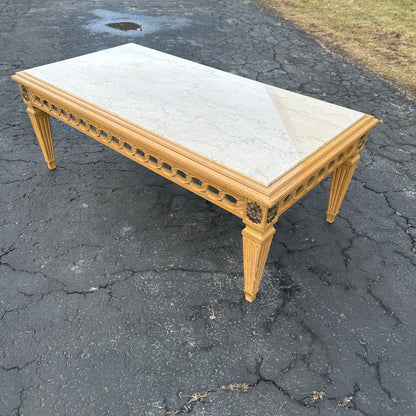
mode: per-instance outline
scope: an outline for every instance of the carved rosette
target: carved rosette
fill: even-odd
[[[30,101],[29,95],[27,89],[24,85],[20,85],[20,88],[22,96],[25,101]]]
[[[278,209],[278,203],[275,204],[275,205],[271,207],[268,211],[267,218],[267,222],[268,224],[273,222],[277,215]]]
[[[263,218],[263,212],[261,207],[255,202],[248,202],[246,208],[246,214],[248,219],[252,222],[256,224],[262,223],[261,222]]]

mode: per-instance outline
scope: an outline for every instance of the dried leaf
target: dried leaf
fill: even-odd
[[[325,395],[325,392],[324,391],[320,391],[318,392],[314,391],[312,397],[312,399],[313,401],[322,400]]]
[[[349,397],[347,397],[339,400],[338,405],[338,406],[343,407],[348,407],[348,404],[352,401],[353,397],[351,396]]]

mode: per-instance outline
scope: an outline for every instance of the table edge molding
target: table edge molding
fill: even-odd
[[[147,130],[131,123],[31,75],[21,71],[11,77],[19,84],[24,103],[41,109],[120,153],[213,202],[238,216],[243,218],[246,204],[254,200],[269,210],[269,222],[275,222],[273,216],[277,217],[317,184],[329,175],[347,159],[362,150],[369,130],[379,122],[374,117],[366,114],[354,124],[313,154],[267,186],[259,183],[170,141],[166,140]],[[180,179],[166,171],[164,163],[186,175]],[[119,143],[110,141],[97,134],[95,130],[104,130],[109,135],[118,139]],[[139,148],[143,153],[141,159],[131,153],[132,148]],[[209,193],[210,187],[214,188],[219,192]],[[66,117],[64,113],[73,115],[75,119]]]

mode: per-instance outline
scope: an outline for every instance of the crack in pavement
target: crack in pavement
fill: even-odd
[[[386,315],[390,317],[395,321],[394,326],[396,327],[402,325],[402,321],[401,320],[392,309],[385,304],[382,299],[376,296],[373,292],[373,285],[380,281],[380,277],[376,279],[372,280],[368,287],[367,288],[367,292],[379,305],[382,308]]]
[[[38,358],[37,358],[25,363],[22,365],[17,365],[9,367],[5,367],[0,361],[0,369],[4,369],[2,370],[7,371],[15,370],[20,371],[26,367],[38,361]]]
[[[22,407],[24,402],[24,400],[23,396],[26,391],[29,390],[29,387],[24,387],[19,393],[19,398],[20,402],[18,406],[11,411],[10,416],[12,416],[14,412],[18,412],[16,416],[23,416],[23,414],[21,412]]]
[[[369,414],[362,410],[354,401],[355,396],[361,390],[357,382],[354,386],[354,392],[343,397],[336,397],[326,396],[324,391],[322,391],[320,396],[317,397],[317,392],[314,391],[309,393],[301,399],[297,398],[285,388],[278,384],[275,380],[266,378],[261,375],[259,375],[257,380],[251,384],[243,383],[235,384],[231,384],[227,386],[222,386],[200,393],[196,393],[192,394],[186,403],[178,410],[169,410],[165,397],[164,404],[165,412],[166,416],[174,416],[186,413],[192,413],[198,403],[203,402],[205,398],[214,394],[220,391],[234,391],[247,392],[258,386],[262,383],[273,386],[287,398],[298,405],[304,408],[316,408],[320,413],[320,406],[324,400],[333,401],[337,402],[339,406],[358,411],[365,416],[372,416]],[[284,404],[280,407],[282,408]]]
[[[395,88],[343,58],[324,50],[311,38],[254,1],[228,0],[167,0],[155,6],[150,0],[140,1],[140,13],[173,18],[172,11],[188,15],[196,24],[188,29],[162,32],[141,38],[142,45],[292,91],[370,114],[385,121],[372,131],[351,185],[356,192],[341,212],[341,226],[330,230],[315,218],[325,213],[329,181],[300,201],[279,221],[285,234],[277,236],[266,266],[264,288],[255,303],[249,305],[237,289],[242,285],[241,239],[236,240],[240,220],[213,204],[211,211],[202,210],[199,198],[53,119],[58,170],[49,175],[17,88],[8,77],[16,71],[119,45],[121,37],[94,35],[82,28],[91,18],[91,5],[73,0],[60,4],[59,13],[53,0],[2,1],[0,33],[10,33],[10,41],[1,51],[0,73],[4,88],[0,131],[1,175],[0,242],[0,362],[0,415],[18,416],[22,414],[164,414],[170,411],[189,410],[194,414],[209,414],[214,406],[222,416],[249,414],[248,405],[261,414],[301,414],[306,416],[348,413],[372,416],[390,411],[391,416],[416,414],[412,386],[415,363],[403,354],[410,354],[415,329],[411,299],[412,272],[416,264],[416,221],[412,210],[416,157],[414,104]],[[99,7],[132,13],[134,7],[105,0]],[[230,382],[246,382],[249,391],[215,390]],[[134,239],[119,232],[132,217],[137,225]],[[191,402],[178,391],[191,392],[206,389],[199,401]],[[365,333],[369,353],[365,353],[352,334]],[[313,401],[312,388],[328,391],[322,399]],[[197,279],[213,280],[209,290],[197,286]],[[297,238],[312,232],[319,236],[319,242]],[[142,237],[156,226],[154,242]],[[84,266],[71,270],[79,256],[86,260]],[[28,32],[33,34],[33,48],[26,48]],[[36,328],[37,334],[18,336],[32,327]],[[396,268],[406,276],[404,283],[395,273]],[[176,232],[162,236],[164,228],[172,228]],[[215,308],[216,319],[211,320],[209,307]],[[119,257],[128,244],[131,252]],[[200,14],[207,25],[199,25]],[[40,364],[32,362],[35,352]]]
[[[239,384],[229,384],[231,385],[217,387],[202,393],[194,393],[185,404],[182,408],[176,411],[166,411],[166,416],[174,416],[185,413],[191,413],[195,406],[204,399],[210,395],[219,391],[234,391],[247,392],[251,386],[244,383]]]
[[[364,350],[364,354],[362,354],[355,352],[356,356],[358,356],[368,366],[374,369],[376,374],[376,378],[381,389],[388,398],[392,401],[394,405],[397,405],[398,399],[394,397],[390,391],[386,388],[382,381],[381,371],[380,367],[382,363],[387,360],[383,360],[380,355],[376,361],[371,360],[367,357],[368,351],[368,343],[361,339],[358,339],[359,343],[363,346]]]
[[[5,266],[16,272],[21,272],[29,274],[38,274],[48,280],[56,283],[62,287],[49,290],[44,293],[26,293],[21,290],[17,291],[28,298],[38,297],[37,302],[40,302],[47,296],[54,293],[61,292],[71,295],[87,295],[92,294],[101,289],[109,289],[108,295],[112,298],[112,288],[115,284],[122,283],[128,280],[136,274],[151,273],[172,273],[181,272],[199,274],[207,274],[211,275],[221,273],[221,271],[196,269],[179,267],[169,267],[158,269],[154,268],[150,269],[135,270],[125,268],[121,270],[111,273],[110,276],[117,274],[128,273],[130,274],[120,279],[111,280],[107,283],[91,287],[86,290],[70,290],[65,288],[65,283],[38,270],[32,271],[22,269],[18,269],[6,262],[0,261],[0,266]],[[5,310],[3,314],[0,317],[0,322],[4,318],[6,314],[25,309],[33,303],[33,302],[22,307]],[[15,250],[15,246],[10,246],[9,248],[4,250],[0,256],[0,259]]]

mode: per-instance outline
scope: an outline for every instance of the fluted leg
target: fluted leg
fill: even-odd
[[[358,162],[360,158],[359,153],[352,158],[337,168],[332,174],[331,186],[330,191],[329,201],[327,213],[327,222],[332,223],[334,222],[335,218],[338,213],[344,197],[349,185]]]
[[[243,239],[244,271],[245,289],[245,299],[250,302],[253,302],[259,289],[260,282],[275,230],[272,226],[268,227],[265,231],[260,231],[248,226],[242,231]]]
[[[47,164],[48,168],[52,170],[56,168],[56,164],[51,129],[49,116],[50,115],[34,107],[28,106],[27,108],[27,112],[29,116],[37,138]]]

